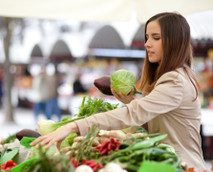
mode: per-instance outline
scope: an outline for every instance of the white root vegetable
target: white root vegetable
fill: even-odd
[[[99,139],[98,137],[95,137],[92,144],[94,146],[96,146],[100,144]]]
[[[133,136],[135,137],[139,137],[147,135],[146,133],[134,133]]]
[[[128,172],[122,168],[119,164],[112,162],[111,162],[107,164],[104,168],[99,171],[100,172]]]
[[[101,136],[110,137],[121,139],[125,139],[126,137],[126,135],[123,131],[119,130],[109,130],[111,131],[105,130],[100,130],[99,134],[97,135]]]
[[[65,153],[71,150],[72,147],[70,146],[63,148],[59,151]]]
[[[106,140],[109,140],[109,137],[107,137],[101,136],[103,137],[98,137],[100,145],[101,144]]]
[[[72,151],[69,151],[65,153],[66,156],[70,156],[71,152]]]
[[[83,141],[86,137],[87,136],[79,136],[74,138],[74,142],[79,142]]]
[[[93,172],[92,168],[86,165],[82,165],[78,167],[75,169],[75,172]]]

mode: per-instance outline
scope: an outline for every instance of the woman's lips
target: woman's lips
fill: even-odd
[[[154,54],[154,52],[152,51],[148,51],[148,54],[149,56]]]

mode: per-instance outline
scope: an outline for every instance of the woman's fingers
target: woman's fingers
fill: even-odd
[[[39,137],[30,144],[32,146],[36,145],[36,147],[37,149],[40,145],[43,146],[45,145],[45,148],[49,148],[51,146],[56,142],[57,142],[57,146],[59,150],[60,149],[60,145],[63,139],[64,139],[72,132],[78,132],[78,129],[76,124],[74,123],[69,123],[64,126],[59,128],[51,133],[48,134],[44,136],[41,136]]]
[[[123,99],[125,97],[122,92],[118,92],[120,93],[118,94],[121,99]]]
[[[58,141],[56,145],[56,146],[58,149],[59,150],[60,150],[61,144],[62,141]]]
[[[49,137],[44,139],[40,142],[40,146],[41,144],[42,146],[48,143],[52,140],[51,137]]]
[[[50,141],[46,143],[45,149],[47,149],[52,146],[55,142],[56,141],[52,139],[51,141],[50,139]]]
[[[112,93],[115,97],[117,99],[123,103],[126,104],[130,103],[133,99],[134,91],[134,89],[132,89],[130,93],[128,94],[130,95],[124,96],[122,92],[120,92],[117,94],[111,86],[111,91]]]
[[[132,89],[130,93],[131,97],[133,97],[134,91],[134,89]]]
[[[44,136],[41,136],[37,138],[37,139],[30,143],[31,146],[33,146],[42,141]]]
[[[54,144],[50,141],[54,139],[51,139],[51,136],[47,137],[48,136],[41,136],[39,137],[30,144],[31,146],[35,146],[36,145],[35,149],[36,148],[39,148],[40,144],[42,146],[47,144],[49,148],[51,146],[50,143],[52,144]]]

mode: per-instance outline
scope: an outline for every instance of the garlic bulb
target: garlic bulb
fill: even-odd
[[[75,172],[93,172],[92,168],[86,165],[81,165],[75,169]]]

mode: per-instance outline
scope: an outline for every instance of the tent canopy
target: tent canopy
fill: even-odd
[[[96,21],[100,22],[119,21],[126,21],[131,19],[133,13],[136,13],[137,18],[140,23],[143,23],[149,18],[153,15],[160,12],[170,11],[175,11],[179,12],[184,15],[187,14],[213,9],[213,0],[149,0],[59,0],[7,0],[0,0],[0,16],[13,17],[17,17],[21,18],[25,17],[47,19],[63,19],[83,21]]]

